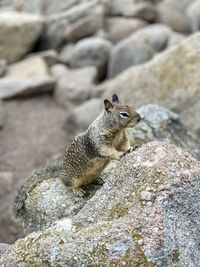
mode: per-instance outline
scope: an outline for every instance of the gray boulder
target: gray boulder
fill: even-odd
[[[68,135],[73,136],[76,134],[80,133],[81,131],[86,130],[93,120],[99,115],[102,110],[102,104],[99,98],[92,98],[79,105],[71,110],[68,115],[66,120],[65,127],[64,127]]]
[[[68,42],[74,42],[80,39],[94,34],[102,27],[103,17],[103,5],[96,0],[93,0],[88,2],[82,3],[67,10],[63,12],[49,16],[45,21],[45,28],[40,40],[38,44],[39,48],[45,49],[49,48],[53,48],[58,49],[63,43]]]
[[[169,26],[175,31],[183,33],[189,33],[190,31],[189,22],[186,15],[182,12],[177,9],[176,9],[171,5],[168,3],[164,1],[157,5],[158,15],[158,22],[165,24]],[[180,2],[182,1],[177,1]]]
[[[74,66],[77,67],[94,66],[98,68],[98,77],[100,80],[104,77],[106,73],[109,56],[112,46],[110,42],[99,37],[90,37],[84,39],[77,42],[74,48]]]
[[[142,121],[137,125],[129,130],[130,138],[132,145],[140,145],[148,142],[157,140],[161,141],[175,144],[178,146],[183,148],[200,161],[200,146],[199,142],[185,127],[180,120],[179,115],[163,107],[154,104],[148,104],[136,110],[142,116]]]
[[[0,259],[0,265],[27,266],[33,265],[38,266],[48,265],[59,266],[75,266],[79,265],[86,266],[90,265],[99,266],[160,266],[171,267],[187,265],[191,267],[198,266],[200,259],[198,244],[200,236],[199,220],[200,214],[199,208],[200,198],[199,186],[200,176],[200,163],[185,152],[173,145],[156,142],[151,142],[126,156],[117,164],[113,172],[107,179],[104,185],[86,200],[82,208],[77,210],[72,216],[58,221],[55,225],[44,231],[30,234],[26,238],[18,240],[14,245],[10,246]],[[68,192],[64,188],[58,187],[55,199],[42,193],[47,199],[47,207],[44,213],[53,212],[52,206],[59,208],[62,199]],[[35,193],[31,192],[31,198],[26,201],[30,203],[32,198],[33,207],[31,213],[35,211],[36,203],[39,196],[40,188],[47,180],[35,188]],[[63,207],[63,212],[70,212],[69,208]],[[84,200],[76,199],[79,206]],[[48,194],[51,187],[46,185],[46,189]],[[51,174],[56,178],[56,174],[52,169]],[[38,206],[42,202],[42,194]],[[50,177],[49,181],[56,181]],[[38,209],[35,216],[39,216]]]
[[[147,24],[145,22],[139,19],[133,19],[121,17],[108,17],[105,21],[105,30],[108,36],[108,38],[111,42],[116,43],[126,38],[132,34],[139,29],[144,27]]]
[[[48,67],[44,59],[40,56],[30,56],[20,61],[9,66],[6,78],[17,78],[19,79],[36,77],[45,77],[49,75],[49,72]]]
[[[71,107],[74,105],[80,104],[86,100],[91,96],[95,86],[94,83],[96,79],[97,75],[97,71],[96,68],[91,66],[92,67],[88,67],[72,70],[68,70],[65,75],[61,77],[58,81],[55,91],[55,97],[58,102],[62,105],[66,107]]]
[[[58,79],[66,75],[67,75],[68,71],[68,69],[66,65],[60,63],[56,63],[58,64],[53,65],[50,70],[51,75],[56,79]]]
[[[32,13],[36,14],[47,15],[60,12],[68,9],[79,2],[78,0],[70,0],[66,1],[60,0],[55,0],[51,1],[45,0],[38,0],[30,1],[32,0],[27,0],[25,1],[21,1],[22,3],[20,7],[21,11],[25,12],[26,13]]]
[[[186,12],[189,22],[191,31],[194,32],[198,31],[200,28],[200,2],[199,0],[197,1],[193,1],[188,7]]]
[[[200,128],[197,122],[200,115],[200,83],[199,79],[200,71],[200,55],[199,50],[200,34],[195,34],[178,45],[155,57],[152,61],[141,66],[133,67],[129,69],[111,81],[109,81],[100,86],[99,91],[106,91],[102,98],[110,97],[113,93],[117,93],[124,102],[134,105],[137,108],[145,104],[151,103],[159,104],[180,113],[181,119],[191,132],[198,134],[200,133]]]
[[[112,78],[118,74],[131,66],[138,65],[150,60],[154,56],[155,52],[158,52],[164,49],[167,45],[168,40],[170,36],[171,32],[170,28],[164,25],[156,24],[152,26],[148,26],[143,29],[139,30],[127,38],[118,43],[113,49],[111,53],[108,69],[108,78]]]
[[[48,76],[44,77],[22,78],[4,78],[0,79],[0,99],[7,99],[19,97],[26,97],[38,94],[44,93],[48,93],[53,91],[55,86],[55,80],[52,78]]]
[[[128,5],[127,8],[125,8],[123,12],[126,17],[139,18],[144,20],[150,23],[154,22],[157,20],[158,14],[155,4],[153,4],[146,2],[140,2],[130,7]]]
[[[42,52],[36,52],[31,54],[30,53],[28,57],[35,57],[37,56],[42,58],[45,62],[48,67],[50,67],[58,62],[59,62],[59,57],[57,51],[52,49],[48,49],[50,50],[40,51]]]
[[[43,22],[41,18],[37,16],[33,15],[19,13],[9,11],[11,12],[4,12],[0,13],[0,44],[1,42],[0,51],[0,58],[6,59],[9,62],[14,62],[20,59],[32,49],[35,43],[38,39],[42,30]]]

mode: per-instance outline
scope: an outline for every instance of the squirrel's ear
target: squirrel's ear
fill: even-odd
[[[113,107],[112,103],[108,100],[106,98],[104,101],[105,110],[108,111],[110,111]]]
[[[112,97],[112,102],[119,102],[119,99],[117,95],[115,94],[113,94]]]

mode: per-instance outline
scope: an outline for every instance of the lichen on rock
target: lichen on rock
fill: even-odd
[[[198,246],[198,241],[200,236],[199,219],[200,213],[198,207],[200,200],[199,188],[200,174],[200,163],[188,153],[173,145],[161,142],[149,142],[126,156],[119,162],[108,176],[102,188],[96,188],[80,209],[76,213],[57,221],[56,225],[52,226],[45,230],[33,233],[24,238],[19,240],[13,245],[9,247],[0,260],[0,264],[18,266],[142,266],[146,267],[157,266],[171,267],[188,265],[193,267],[198,266],[200,258]],[[141,198],[141,192],[151,192],[153,197],[147,201]],[[56,199],[48,197],[49,207]],[[58,189],[57,193],[61,198],[63,192]],[[40,185],[35,193],[40,192]],[[46,186],[46,194],[50,194]]]

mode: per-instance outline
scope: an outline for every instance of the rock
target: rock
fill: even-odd
[[[125,8],[123,14],[127,17],[133,17],[142,19],[150,23],[154,22],[157,20],[158,14],[157,10],[154,4],[151,4],[147,2],[140,2],[130,7],[128,6],[126,10]]]
[[[130,0],[122,0],[124,1],[118,0],[113,0],[111,1],[107,1],[107,7],[108,11],[107,12],[108,14],[113,16],[114,14],[114,16],[123,15],[123,11],[129,7],[132,7],[134,1]]]
[[[68,70],[65,76],[61,77],[58,82],[57,85],[55,92],[55,97],[58,102],[62,105],[66,107],[71,107],[72,105],[79,104],[83,102],[89,98],[92,94],[92,92],[94,89],[94,82],[96,78],[97,74],[97,71],[95,67],[86,67],[84,68],[72,70]]]
[[[52,66],[50,70],[50,72],[55,79],[58,79],[66,75],[67,75],[68,71],[68,69],[66,65],[62,64],[56,64]]]
[[[200,2],[199,0],[197,1],[193,1],[188,7],[188,8],[186,12],[189,22],[191,31],[194,32],[198,31],[200,28]]]
[[[91,37],[83,39],[78,42],[77,42],[74,48],[74,66],[77,67],[94,66],[98,68],[98,77],[100,81],[106,74],[106,70],[108,60],[112,45],[109,41],[102,39],[98,37]]]
[[[175,31],[183,33],[189,33],[190,31],[189,23],[187,17],[184,13],[177,10],[173,8],[174,7],[164,2],[159,3],[157,7],[158,13],[158,22],[165,24],[169,26]]]
[[[91,0],[93,1],[85,2],[73,7],[66,11],[56,14],[50,16],[46,19],[44,32],[38,44],[39,49],[55,48],[55,49],[59,48],[65,43],[70,41],[75,42],[82,38],[93,35],[102,27],[103,19],[103,8],[101,4],[96,0]]]
[[[44,60],[48,67],[50,67],[55,64],[59,61],[59,57],[57,51],[52,49],[50,50],[48,50],[40,52],[34,53],[29,55],[29,57],[36,57],[36,56],[40,57]]]
[[[51,1],[45,0],[36,0],[34,1],[28,0],[24,1],[23,0],[20,8],[23,12],[28,13],[32,13],[36,14],[47,15],[61,12],[61,11],[69,9],[69,8],[78,3],[78,1],[76,0],[70,0],[66,1],[60,0],[55,0]]]
[[[2,59],[0,59],[0,77],[4,76],[7,70],[7,64],[6,60]]]
[[[59,58],[60,62],[61,62],[70,66],[71,64],[72,68],[75,64],[74,61],[74,45],[72,44],[68,44],[64,46],[63,46],[59,55]]]
[[[149,60],[154,56],[154,52],[158,52],[162,50],[166,47],[171,31],[167,26],[158,24],[152,26],[148,26],[143,29],[139,30],[134,34],[118,43],[113,49],[111,53],[110,60],[108,68],[108,78],[112,78],[129,67],[141,64]]]
[[[9,62],[14,62],[20,59],[32,49],[40,34],[42,29],[43,23],[42,19],[40,17],[33,15],[25,14],[14,12],[2,12],[0,15],[0,41],[1,45],[0,50],[0,58],[4,58]]]
[[[175,144],[180,147],[181,147],[187,151],[196,158],[200,161],[200,146],[199,142],[185,127],[180,120],[179,115],[167,109],[157,105],[150,104],[141,107],[136,111],[142,116],[142,121],[137,125],[133,128],[129,129],[129,133],[132,146],[138,145],[137,146],[148,142],[157,140],[161,141]]]
[[[163,3],[168,5],[172,7],[174,9],[180,12],[185,13],[186,10],[188,6],[196,1],[197,0],[183,0],[179,1],[173,0],[164,0]]]
[[[109,40],[114,43],[116,43],[120,41],[125,38],[126,38],[132,34],[137,30],[146,26],[146,23],[143,21],[139,19],[133,19],[121,17],[108,17],[105,22],[105,30],[108,35]]]
[[[58,221],[55,226],[41,232],[32,233],[25,238],[18,240],[15,244],[10,246],[0,259],[0,265],[31,265],[40,266],[44,265],[65,266],[86,266],[90,265],[97,266],[163,266],[167,267],[176,266],[198,266],[200,258],[198,244],[200,236],[199,221],[200,213],[199,209],[200,197],[199,187],[200,179],[200,163],[176,146],[157,142],[153,142],[143,145],[140,149],[125,156],[118,164],[103,186],[97,190],[95,194],[88,199],[79,199],[78,206],[85,201],[83,207],[70,217]],[[40,214],[39,210],[44,206],[42,195],[47,199],[45,217],[49,213],[53,214],[54,210],[51,206],[55,207],[54,198],[50,197],[49,190],[54,187],[46,186],[48,196],[42,191],[39,199],[40,187],[49,181],[56,182],[50,178],[37,186],[26,201],[30,203],[32,198],[33,207],[30,211],[35,212],[37,218]],[[150,186],[154,195],[151,204],[140,199],[140,193]],[[68,193],[58,187],[56,195],[56,201],[60,197],[61,201]],[[51,173],[54,177],[58,176],[52,169]],[[63,213],[70,210],[63,207]],[[76,205],[71,205],[72,210]],[[58,204],[57,209],[62,208]],[[36,208],[38,198],[38,207]]]
[[[9,66],[7,77],[16,78],[20,79],[21,78],[43,77],[45,77],[49,75],[49,71],[46,63],[42,57],[38,56],[33,56],[26,58],[23,60],[13,64]]]
[[[133,105],[137,108],[145,104],[152,103],[159,104],[180,113],[181,119],[191,132],[198,134],[200,130],[199,124],[197,122],[200,115],[200,84],[199,80],[200,70],[199,46],[200,38],[200,34],[195,34],[184,41],[179,45],[172,48],[161,54],[156,56],[151,62],[135,67],[129,69],[114,79],[102,85],[99,90],[107,92],[102,97],[109,97],[114,93],[118,93],[123,102]]]
[[[187,36],[183,34],[174,32],[172,32],[168,41],[167,47],[169,47],[180,44],[182,42],[186,39]]]
[[[52,78],[48,76],[44,77],[22,78],[4,78],[0,79],[0,99],[7,99],[19,97],[26,97],[31,96],[36,94],[47,93],[52,92],[55,86],[55,80]]]
[[[73,136],[79,133],[84,130],[86,130],[93,120],[99,115],[102,110],[102,105],[100,99],[94,98],[84,102],[84,103],[76,107],[70,111],[67,117],[65,125],[65,129],[68,134],[68,135]]]
[[[21,220],[24,226],[25,233],[29,233],[35,231],[44,229],[53,225],[59,220],[66,217],[70,217],[76,214],[83,207],[87,200],[87,198],[83,198],[82,200],[75,196],[70,188],[65,186],[59,178],[59,173],[62,167],[62,161],[55,161],[33,173],[27,180],[36,179],[40,179],[40,177],[46,177],[43,182],[39,183],[36,187],[36,184],[29,193],[26,200],[24,204],[23,211],[21,214]],[[90,190],[90,197],[95,193],[95,189],[100,188],[97,186],[89,186]]]

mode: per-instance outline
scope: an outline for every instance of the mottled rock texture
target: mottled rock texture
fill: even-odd
[[[198,266],[200,259],[198,246],[200,235],[199,219],[200,213],[199,209],[200,197],[199,191],[200,171],[200,163],[185,152],[173,145],[156,142],[151,142],[126,156],[117,164],[113,171],[108,177],[104,185],[89,199],[84,204],[82,208],[69,218],[62,219],[55,225],[44,231],[30,234],[26,238],[18,240],[14,245],[10,246],[1,258],[0,263],[5,266],[52,266],[154,266],[171,267],[187,265],[193,267]],[[63,196],[67,191],[58,189],[58,195]],[[53,205],[54,198],[49,199]]]

